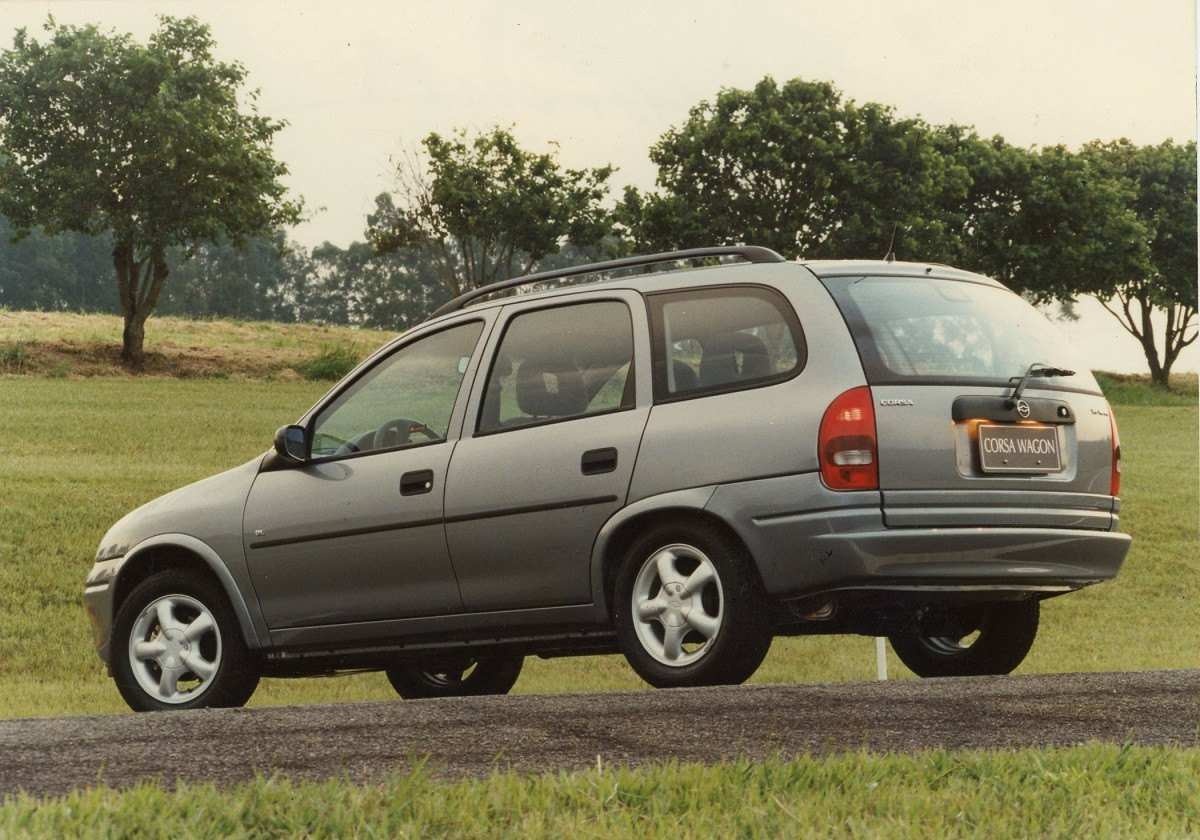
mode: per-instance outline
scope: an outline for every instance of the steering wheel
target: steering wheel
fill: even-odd
[[[372,443],[372,449],[383,449],[406,445],[410,442],[412,434],[416,433],[424,436],[430,441],[440,441],[441,437],[425,424],[406,418],[396,418],[386,422],[375,431]]]

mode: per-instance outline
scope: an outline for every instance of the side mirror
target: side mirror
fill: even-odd
[[[297,463],[303,463],[309,459],[307,432],[304,427],[296,425],[287,425],[279,428],[275,434],[274,441],[274,449],[279,455],[288,460]]]

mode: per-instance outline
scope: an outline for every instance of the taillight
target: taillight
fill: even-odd
[[[1112,454],[1110,484],[1110,495],[1115,496],[1119,495],[1121,480],[1121,469],[1120,465],[1121,453],[1119,434],[1117,424],[1111,406],[1109,406],[1109,412],[1111,436],[1111,450]]]
[[[825,411],[820,425],[818,447],[821,474],[825,485],[834,490],[866,490],[879,489],[876,429],[871,392],[867,385],[846,391],[835,398]]]

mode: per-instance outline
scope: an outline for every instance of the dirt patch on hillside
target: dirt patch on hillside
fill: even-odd
[[[160,344],[145,354],[145,363],[140,375],[180,378],[223,378],[238,377],[272,379],[298,379],[303,377],[292,367],[298,361],[290,354],[275,354],[260,352],[253,355],[235,354],[203,347],[180,347],[168,344]],[[120,347],[112,344],[88,342],[51,341],[11,343],[0,347],[0,373],[49,377],[103,377],[136,375],[123,365],[120,358]]]

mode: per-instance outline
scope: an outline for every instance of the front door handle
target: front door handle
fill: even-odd
[[[427,493],[432,490],[434,475],[432,470],[422,470],[404,473],[401,477],[400,484],[400,495],[407,496]]]
[[[616,469],[618,462],[618,452],[616,448],[609,447],[586,451],[581,457],[581,472],[585,475],[591,475],[612,472]]]

